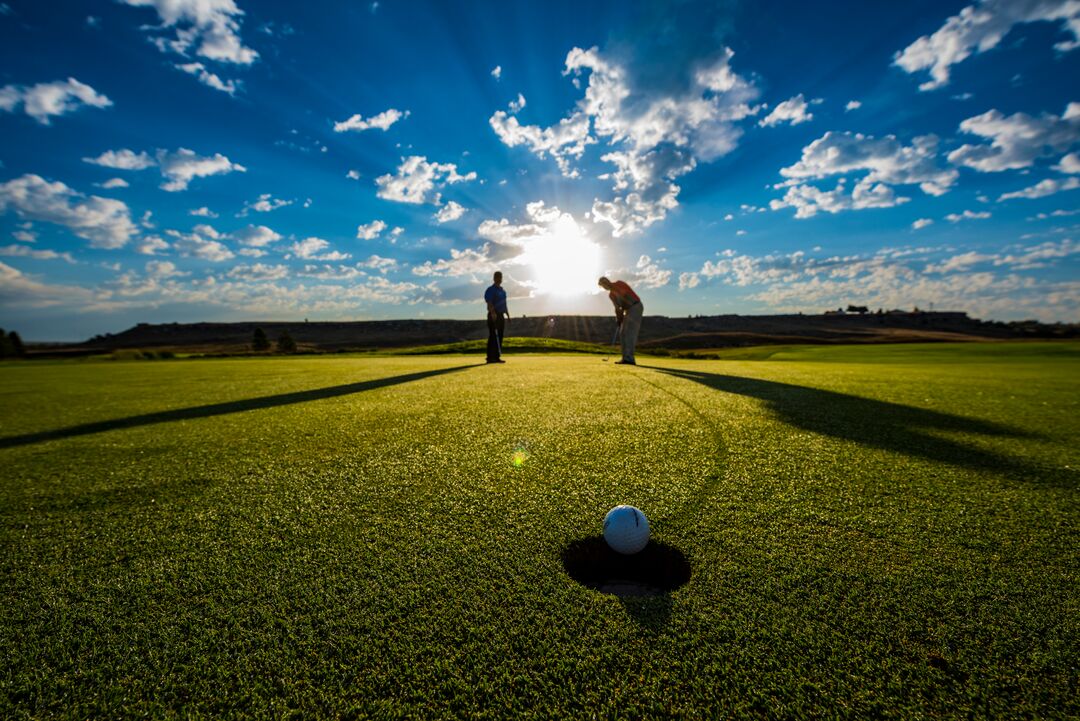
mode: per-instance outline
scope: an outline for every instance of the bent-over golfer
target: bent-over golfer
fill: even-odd
[[[643,316],[643,305],[640,299],[627,283],[621,280],[611,281],[606,277],[601,277],[597,284],[609,292],[609,297],[614,304],[617,323],[621,330],[621,339],[622,359],[615,363],[620,364],[636,365],[634,354],[637,339]]]
[[[485,292],[484,296],[487,306],[487,323],[489,331],[489,336],[487,346],[487,363],[506,363],[501,358],[501,346],[503,341],[505,325],[505,320],[509,318],[506,291],[501,287],[502,281],[502,272],[496,271],[493,277],[493,283]]]

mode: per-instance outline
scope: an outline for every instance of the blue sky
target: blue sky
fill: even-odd
[[[479,317],[492,270],[504,270],[513,314],[610,312],[594,281],[601,273],[625,279],[644,297],[647,315],[816,312],[848,304],[966,310],[981,318],[1080,322],[1080,95],[1080,10],[1067,0],[881,3],[729,2],[278,2],[247,0],[131,0],[72,2],[0,1],[0,325],[33,340],[81,339],[145,322]]]

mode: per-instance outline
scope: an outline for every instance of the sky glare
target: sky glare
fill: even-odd
[[[395,0],[301,3],[265,0],[0,1],[0,325],[30,340],[79,340],[146,322],[480,317],[492,271],[503,270],[513,314],[610,312],[594,281],[600,273],[628,280],[643,297],[647,315],[813,313],[842,306],[965,310],[983,319],[1080,322],[1080,5],[1073,0],[861,2],[411,2]]]

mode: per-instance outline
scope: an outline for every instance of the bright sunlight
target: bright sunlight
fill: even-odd
[[[519,259],[521,263],[532,270],[532,283],[539,293],[561,296],[584,294],[594,291],[601,268],[600,247],[590,239],[586,235],[570,215],[565,214],[549,226],[545,233],[535,236],[527,245],[524,253]]]

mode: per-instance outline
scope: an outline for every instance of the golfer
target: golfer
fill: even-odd
[[[501,358],[501,346],[503,341],[505,322],[509,317],[506,292],[501,286],[502,282],[502,272],[496,271],[493,277],[493,283],[485,292],[484,296],[487,306],[487,323],[489,331],[489,336],[487,346],[487,363],[506,363]]]
[[[620,364],[636,365],[634,354],[635,347],[643,316],[643,305],[640,299],[627,283],[621,280],[611,281],[605,276],[598,279],[598,285],[609,291],[609,297],[614,304],[617,323],[621,330],[621,337],[622,359],[615,363]]]

